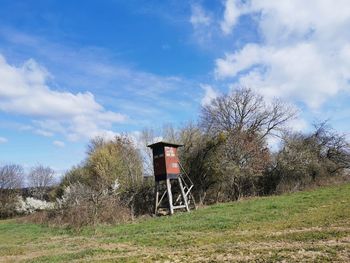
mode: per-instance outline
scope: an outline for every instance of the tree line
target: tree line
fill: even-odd
[[[279,100],[265,101],[262,96],[247,88],[241,88],[213,99],[210,103],[202,107],[197,121],[188,123],[178,128],[168,124],[163,130],[162,139],[171,142],[184,144],[179,150],[181,163],[194,184],[193,193],[198,204],[210,204],[220,202],[235,201],[245,197],[269,195],[301,190],[313,186],[349,180],[350,156],[350,147],[345,135],[335,131],[325,122],[316,124],[311,132],[294,132],[287,124],[297,116],[296,109]],[[137,147],[129,135],[116,136],[112,141],[97,137],[88,144],[85,160],[67,172],[54,190],[55,208],[32,218],[40,222],[80,227],[86,225],[95,225],[101,223],[114,223],[132,219],[138,216],[151,214],[153,210],[154,186],[152,160],[152,153],[147,147],[159,134],[154,130],[149,128],[142,131]],[[270,151],[267,140],[277,136],[282,143],[277,151]],[[13,187],[0,185],[0,189],[17,188],[16,183],[21,180],[13,176]]]

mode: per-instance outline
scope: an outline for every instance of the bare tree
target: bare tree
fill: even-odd
[[[173,143],[177,143],[178,141],[178,132],[175,127],[170,123],[166,123],[168,124],[164,124],[162,130],[162,134],[163,140]]]
[[[153,164],[152,151],[147,145],[154,143],[155,134],[154,130],[149,128],[144,128],[141,133],[140,138],[141,150],[140,148],[142,158],[143,166],[143,172],[145,176],[152,176],[153,174]]]
[[[24,174],[22,166],[14,164],[11,164],[0,167],[0,189],[14,189],[19,188],[23,186],[23,176]]]
[[[244,131],[250,134],[259,134],[259,138],[264,138],[268,135],[280,130],[285,123],[296,115],[296,112],[288,105],[279,100],[275,100],[270,104],[265,103],[264,99],[262,96],[255,93],[250,89],[246,88],[241,88],[227,95],[220,96],[212,100],[210,104],[202,107],[201,116],[201,126],[206,129],[207,132],[216,134],[222,132],[240,132]]]
[[[332,174],[345,169],[350,169],[350,144],[347,140],[345,134],[340,134],[331,128],[327,121],[325,121],[314,125],[316,131],[306,140],[311,141],[318,146],[318,154],[320,158],[329,160],[334,164],[328,168],[329,172]]]
[[[208,191],[215,185],[218,180],[217,174],[213,166],[217,163],[216,159],[218,147],[220,146],[220,141],[213,139],[205,133],[201,131],[197,125],[192,123],[189,123],[180,130],[180,138],[184,146],[179,149],[180,158],[182,165],[194,183],[194,194],[200,205],[203,204],[207,197]]]
[[[52,168],[43,166],[44,165],[39,165],[37,166],[32,168],[29,174],[28,175],[28,180],[29,186],[33,187],[35,189],[34,191],[34,195],[42,200],[46,192],[48,187],[53,185],[55,181],[55,172]]]
[[[24,174],[23,169],[20,165],[11,164],[0,167],[0,218],[11,216],[14,214],[14,209],[16,201],[16,194],[17,190],[23,186],[23,176]]]
[[[229,94],[220,96],[212,100],[211,103],[202,107],[201,114],[200,125],[203,131],[211,138],[210,141],[218,143],[216,153],[212,162],[205,161],[211,173],[216,173],[216,180],[215,189],[217,196],[215,201],[226,199],[238,199],[243,196],[257,194],[259,191],[258,183],[270,161],[270,154],[266,142],[267,136],[278,135],[288,121],[293,118],[296,114],[292,107],[279,100],[274,100],[270,102],[266,102],[262,96],[247,88],[240,88]]]

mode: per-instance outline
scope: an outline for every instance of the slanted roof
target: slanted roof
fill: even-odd
[[[182,144],[178,144],[164,141],[162,141],[148,145],[147,146],[147,147],[154,148],[160,146],[168,146],[177,148],[183,146]]]

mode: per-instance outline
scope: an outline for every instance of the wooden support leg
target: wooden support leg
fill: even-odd
[[[155,201],[154,214],[157,215],[158,206],[159,198],[159,183],[157,180],[155,183]]]
[[[178,180],[180,187],[181,193],[184,203],[185,207],[188,213],[190,211],[188,205],[187,197],[184,190],[181,178],[179,176]]]
[[[166,179],[167,189],[168,194],[169,206],[170,214],[172,215],[174,213],[173,202],[172,196],[171,185],[170,179]]]
[[[194,210],[197,210],[197,206],[193,195],[190,193],[190,196],[194,206]]]

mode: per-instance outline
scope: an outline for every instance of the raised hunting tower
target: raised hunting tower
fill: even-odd
[[[162,201],[166,199],[166,195],[167,193],[168,205],[166,206],[169,210],[170,214],[174,214],[174,209],[186,209],[189,213],[189,203],[194,203],[194,199],[190,192],[193,186],[193,184],[188,176],[182,172],[182,168],[178,158],[178,148],[183,145],[161,141],[147,146],[152,149],[155,181],[155,214],[158,214],[158,210],[162,208]],[[177,185],[173,184],[173,188],[178,189],[180,192],[176,198],[173,198],[172,186],[172,182],[178,182]],[[163,182],[166,186],[162,190]],[[185,176],[187,180],[186,183]]]

